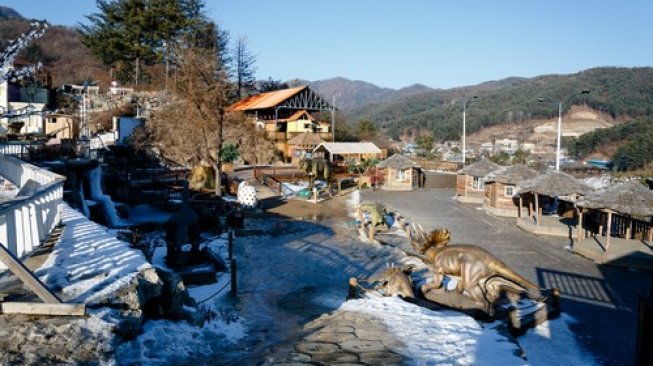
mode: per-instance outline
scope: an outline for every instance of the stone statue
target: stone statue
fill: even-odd
[[[199,255],[200,234],[199,217],[192,209],[187,202],[163,225],[166,232],[167,254],[167,263],[172,267],[182,266],[188,264],[188,259],[192,262]],[[182,245],[191,243],[190,258],[186,258],[182,252]]]
[[[383,290],[383,291],[386,296],[400,296],[403,298],[414,298],[413,283],[410,277],[410,273],[414,270],[414,266],[410,265],[402,268],[391,266],[384,271],[381,283],[375,288]]]
[[[325,179],[330,190],[331,185],[330,178],[331,172],[331,168],[329,162],[324,158],[319,158],[312,158],[314,159],[307,158],[301,160],[299,166],[301,170],[304,170],[309,177],[309,189],[312,190],[314,186],[315,179]]]
[[[488,310],[506,292],[518,294],[526,293],[530,290],[539,290],[539,287],[529,281],[514,271],[501,261],[485,250],[475,245],[448,245],[450,232],[446,229],[436,229],[427,235],[422,228],[414,227],[412,246],[432,265],[434,273],[433,282],[423,285],[421,289],[425,297],[430,290],[442,289],[445,277],[458,279],[453,290],[459,294],[465,292],[474,299],[477,304]]]

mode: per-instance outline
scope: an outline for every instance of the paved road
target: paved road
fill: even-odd
[[[261,364],[330,364],[334,362],[346,362],[354,364],[401,364],[403,357],[389,350],[398,344],[387,331],[382,320],[368,318],[336,309],[346,300],[349,277],[366,277],[385,268],[387,262],[395,262],[397,252],[358,241],[354,230],[346,224],[354,219],[344,217],[343,196],[318,205],[294,202],[268,210],[276,215],[262,219],[246,220],[247,228],[263,230],[267,236],[238,237],[235,242],[240,274],[238,306],[249,327],[247,336],[241,343],[242,349],[222,361],[226,364],[250,365]],[[319,219],[296,221],[299,217]]]
[[[579,321],[571,327],[581,345],[605,365],[632,365],[634,360],[637,314],[637,301],[640,295],[647,294],[653,283],[653,274],[649,272],[633,271],[627,269],[609,266],[600,266],[591,261],[571,253],[563,248],[570,243],[568,239],[539,236],[525,232],[515,226],[514,220],[494,217],[478,209],[477,205],[461,204],[454,200],[455,190],[434,189],[406,192],[363,191],[362,201],[381,201],[391,206],[410,221],[420,224],[427,230],[445,226],[451,231],[452,243],[468,243],[480,245],[494,254],[525,277],[545,288],[556,287],[561,288],[561,304],[563,311]]]

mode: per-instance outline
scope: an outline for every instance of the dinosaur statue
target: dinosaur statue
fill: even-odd
[[[386,296],[400,296],[404,298],[414,298],[413,284],[409,276],[415,266],[410,265],[403,268],[391,266],[387,268],[384,272],[381,280],[381,284],[376,287],[377,290],[381,288]]]
[[[309,189],[312,190],[314,186],[315,179],[324,179],[327,183],[330,190],[331,184],[330,180],[331,174],[331,168],[329,162],[324,158],[311,158],[302,159],[299,164],[300,169],[305,171],[309,178]]]
[[[450,235],[448,229],[436,229],[427,235],[421,227],[413,226],[414,235],[411,241],[413,246],[433,268],[434,272],[433,282],[422,286],[421,290],[425,296],[429,291],[439,289],[443,286],[444,277],[459,277],[454,290],[461,295],[465,291],[480,305],[488,309],[501,297],[503,292],[518,293],[528,293],[530,289],[536,291],[540,288],[518,274],[497,258],[485,250],[475,245],[448,245]]]

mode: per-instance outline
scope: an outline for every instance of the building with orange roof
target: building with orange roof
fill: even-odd
[[[293,153],[302,149],[291,149],[289,142],[293,138],[307,133],[313,135],[313,140],[333,141],[333,127],[335,107],[308,86],[304,85],[298,87],[257,94],[247,97],[232,105],[229,110],[245,113],[253,123],[266,131],[269,139],[275,142],[277,149],[283,153],[285,159],[289,160],[293,157]],[[316,116],[321,112],[331,112],[331,122],[318,120]]]

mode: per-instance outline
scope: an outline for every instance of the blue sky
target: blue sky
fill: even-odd
[[[652,1],[556,0],[452,0],[448,1],[422,0],[389,1],[383,0],[338,0],[318,1],[296,0],[207,0],[207,13],[235,37],[248,36],[250,48],[258,57],[257,77],[287,80],[297,78],[316,80],[339,76],[372,82],[380,86],[396,88],[418,83],[437,88],[450,88],[513,76],[532,76],[555,73],[572,73],[595,66],[651,66],[653,62]],[[73,25],[85,20],[84,15],[95,11],[95,0],[5,0],[0,3],[12,7],[27,17],[44,18],[55,24]]]

